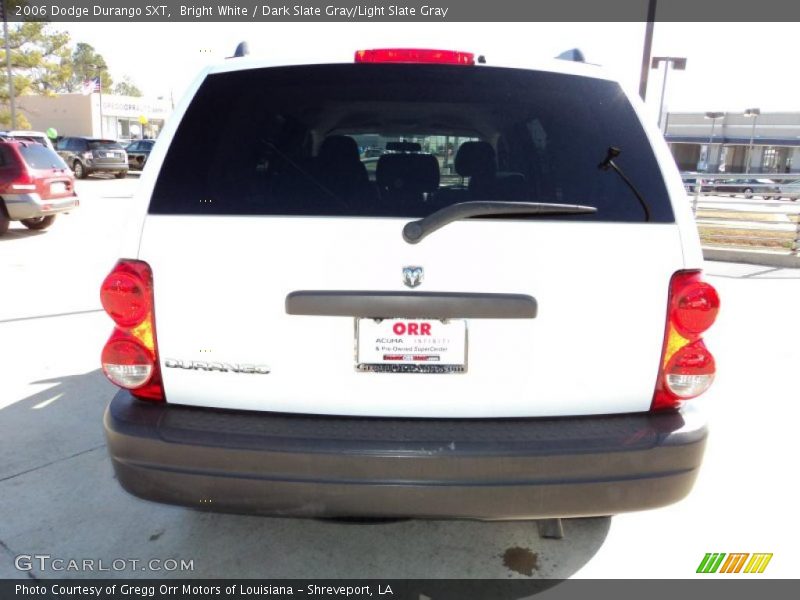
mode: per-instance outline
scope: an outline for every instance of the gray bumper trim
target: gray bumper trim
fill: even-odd
[[[420,292],[305,290],[292,292],[287,295],[285,303],[287,313],[292,315],[341,316],[373,318],[387,318],[394,317],[440,319],[457,318],[488,318],[493,319],[536,318],[537,304],[533,297],[521,294],[466,293],[440,292]]]
[[[330,417],[226,411],[141,402],[120,391],[105,413],[105,431],[117,478],[126,490],[145,499],[220,511],[295,516],[347,516],[512,519],[605,515],[664,506],[683,498],[691,489],[701,462],[707,431],[696,413],[679,413],[540,419],[403,419]]]
[[[39,217],[69,211],[77,208],[79,204],[79,200],[77,196],[70,196],[54,199],[41,200],[39,194],[33,193],[28,194],[9,194],[3,195],[2,200],[6,207],[10,220],[18,220]],[[48,210],[43,210],[43,205],[49,205]]]

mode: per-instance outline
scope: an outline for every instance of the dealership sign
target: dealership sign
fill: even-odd
[[[102,110],[103,114],[117,116],[134,118],[139,120],[143,116],[150,118],[166,117],[169,112],[167,104],[153,101],[130,97],[103,97],[102,102]]]

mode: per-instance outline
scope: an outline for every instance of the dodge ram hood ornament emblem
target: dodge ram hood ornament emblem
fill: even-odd
[[[418,266],[405,266],[402,271],[403,284],[410,288],[414,288],[420,285],[424,278],[424,271],[422,267]]]

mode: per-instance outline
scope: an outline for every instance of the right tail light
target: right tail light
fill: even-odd
[[[683,401],[698,396],[707,390],[713,382],[716,369],[714,359],[702,340],[702,334],[715,322],[720,306],[719,296],[713,286],[702,280],[700,270],[675,272],[670,282],[667,318],[662,353],[657,382],[650,410],[673,409],[679,407]]]

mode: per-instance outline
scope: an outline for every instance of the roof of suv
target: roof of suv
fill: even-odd
[[[329,55],[323,58],[299,61],[295,58],[274,56],[266,58],[253,56],[230,58],[209,66],[204,72],[210,74],[261,68],[295,66],[299,65],[348,64],[354,62],[355,47],[347,56],[335,52],[333,57]],[[548,72],[579,75],[601,79],[616,80],[609,72],[599,65],[584,62],[553,58],[536,60],[529,57],[522,57],[515,60],[505,60],[501,63],[497,63],[491,60],[491,55],[487,55],[485,66],[529,69]],[[473,68],[481,68],[485,64],[476,64]]]

